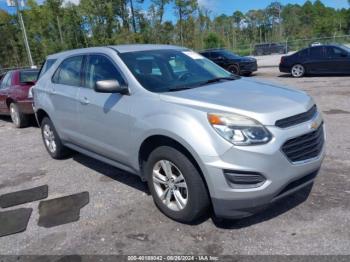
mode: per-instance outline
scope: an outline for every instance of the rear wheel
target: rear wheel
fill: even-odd
[[[292,76],[298,78],[303,77],[305,74],[305,68],[304,66],[300,64],[297,64],[292,67],[291,72]]]
[[[41,126],[42,136],[45,147],[52,158],[57,159],[62,159],[66,157],[70,154],[70,150],[63,145],[61,141],[51,120],[47,117],[46,117],[41,121]]]
[[[10,106],[10,113],[13,124],[18,128],[22,128],[28,126],[29,121],[28,116],[20,112],[20,111],[17,104],[15,103],[11,103]]]
[[[233,74],[238,75],[240,74],[240,70],[238,65],[232,65],[228,67],[228,71],[232,73]]]
[[[166,146],[161,146],[153,151],[150,155],[146,163],[145,168],[149,188],[152,194],[155,203],[162,212],[169,217],[177,221],[185,223],[192,223],[204,216],[208,212],[210,203],[208,193],[202,178],[197,169],[184,153],[174,148]]]

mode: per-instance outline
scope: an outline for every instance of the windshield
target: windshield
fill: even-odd
[[[238,59],[241,57],[229,51],[223,50],[221,51],[217,52],[217,54],[228,59]]]
[[[341,49],[342,48],[348,52],[350,52],[350,47],[343,45],[341,45]]]
[[[38,74],[39,71],[37,70],[32,70],[28,71],[21,71],[20,74],[20,81],[21,83],[34,82],[37,80]]]
[[[183,89],[194,88],[202,85],[213,79],[221,79],[233,77],[233,75],[202,56],[190,50],[183,51],[175,50],[153,50],[151,51],[145,51],[124,53],[120,54],[121,58],[136,78],[144,88],[152,92],[162,92],[175,91]]]

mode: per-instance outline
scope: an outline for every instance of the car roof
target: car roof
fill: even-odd
[[[323,45],[318,45],[307,47],[309,48],[324,47],[344,47],[342,45],[338,44],[321,44]]]
[[[199,53],[211,52],[220,51],[228,51],[224,48],[209,48],[211,49],[207,49],[199,51]]]
[[[130,45],[118,45],[110,46],[94,47],[78,49],[71,50],[58,53],[54,54],[48,56],[47,59],[57,59],[63,55],[73,55],[79,53],[100,52],[106,50],[106,48],[111,49],[113,49],[119,53],[137,52],[140,51],[162,50],[188,50],[187,48],[178,46],[170,45],[166,45],[144,44],[132,44]]]

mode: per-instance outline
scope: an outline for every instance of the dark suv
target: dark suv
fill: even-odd
[[[29,116],[34,114],[32,106],[32,95],[30,89],[35,83],[37,79],[38,70],[28,69],[24,69],[20,70],[19,69],[15,70],[12,70],[6,73],[1,82],[0,87],[0,115],[10,115],[15,126],[19,128],[24,127],[28,124]]]
[[[200,52],[200,54],[209,59],[228,71],[234,74],[239,75],[249,76],[258,69],[257,62],[256,58],[246,57],[242,57],[224,49],[211,49]]]
[[[272,43],[267,43],[263,44],[259,44],[255,45],[254,49],[253,54],[257,56],[275,54],[275,53],[280,54],[284,54],[288,53],[288,49],[284,44]]]

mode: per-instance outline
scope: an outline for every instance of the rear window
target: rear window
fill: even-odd
[[[37,70],[33,70],[29,71],[20,71],[20,82],[23,83],[29,82],[33,82],[37,80],[38,74],[39,71]]]
[[[309,55],[309,49],[307,48],[308,49],[304,49],[298,52],[297,55],[300,57],[305,57]]]

